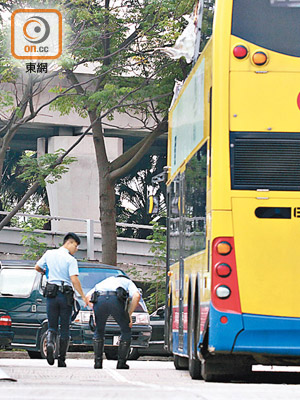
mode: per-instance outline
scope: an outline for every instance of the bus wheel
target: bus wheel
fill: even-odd
[[[188,364],[189,366],[188,359],[189,358],[178,356],[180,355],[174,355],[174,365],[176,370],[188,370]]]
[[[248,378],[252,371],[252,366],[249,362],[233,358],[228,359],[225,357],[220,357],[214,356],[203,360],[201,367],[201,373],[204,380],[208,382],[227,382],[233,379],[243,379]]]
[[[197,327],[198,313],[195,313],[190,305],[189,311],[188,332],[188,342],[189,358],[188,367],[190,375],[192,379],[202,379],[201,368],[201,363],[197,355],[197,340],[198,342]]]
[[[168,349],[172,354],[173,350],[173,314],[172,305],[171,303],[169,310],[168,323],[167,327],[168,331]]]
[[[210,359],[207,359],[202,361],[201,368],[201,374],[203,378],[206,382],[219,382],[217,381],[225,382],[230,380],[231,376],[227,374],[226,373],[223,368],[221,364],[216,363]]]

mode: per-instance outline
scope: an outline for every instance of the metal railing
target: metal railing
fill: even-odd
[[[87,256],[88,260],[93,260],[95,255],[95,248],[94,244],[95,238],[95,233],[94,224],[96,223],[100,224],[99,220],[86,219],[56,216],[42,215],[23,213],[16,213],[14,217],[36,218],[43,219],[60,221],[61,220],[79,222],[86,222],[87,251]],[[123,223],[117,222],[117,227],[125,228],[146,229],[153,230],[153,226],[149,225],[144,225]],[[10,212],[0,211],[0,215],[8,215]],[[100,236],[101,238],[101,233]]]

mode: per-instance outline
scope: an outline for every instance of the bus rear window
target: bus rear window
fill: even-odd
[[[300,57],[300,10],[300,1],[286,0],[233,0],[232,36],[233,35],[257,45],[276,52],[292,56]]]

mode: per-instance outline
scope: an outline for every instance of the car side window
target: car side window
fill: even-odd
[[[0,296],[9,296],[26,297],[30,296],[36,276],[37,272],[33,269],[25,268],[24,269],[20,268],[10,269],[12,268],[5,268],[1,270],[0,277]]]

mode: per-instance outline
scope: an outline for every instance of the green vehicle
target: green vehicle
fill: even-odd
[[[46,334],[48,327],[46,308],[46,300],[43,296],[43,290],[47,279],[34,269],[35,261],[19,260],[21,261],[0,261],[0,309],[8,314],[11,319],[11,329],[14,335],[11,348],[26,349],[31,358],[46,358]],[[75,319],[71,324],[70,334],[71,338],[69,351],[87,351],[92,350],[92,338],[93,334],[88,323],[93,310],[87,307],[79,297],[80,310]],[[132,341],[131,359],[135,358],[135,354],[139,355],[136,349],[148,347],[151,334],[150,318],[144,302],[142,298],[133,314]],[[84,292],[87,293],[95,284],[108,277],[124,272],[116,267],[101,264],[79,263],[79,277]],[[105,334],[105,354],[108,359],[115,359],[117,355],[117,348],[120,332],[119,327],[113,317],[108,317]]]

